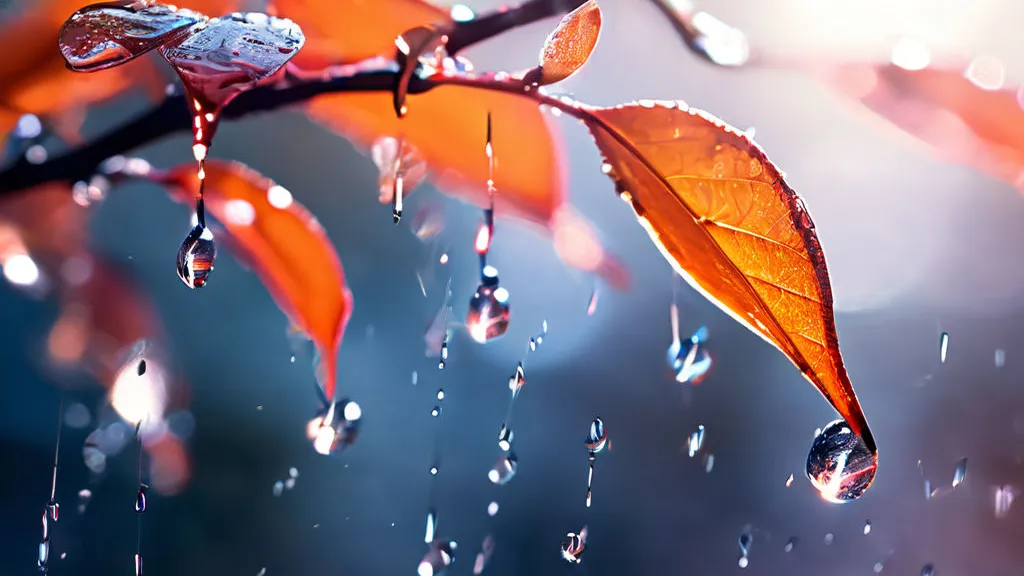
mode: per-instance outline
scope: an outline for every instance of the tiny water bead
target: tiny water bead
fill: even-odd
[[[787,542],[784,547],[784,551],[788,553],[792,551],[795,547],[799,540],[795,537],[791,537]]]
[[[441,412],[441,407],[439,406],[434,406],[431,411],[431,416],[436,417],[440,416]]]
[[[703,446],[705,429],[703,425],[698,425],[698,429],[689,436],[688,443],[688,455],[692,458],[699,452]]]
[[[579,533],[569,532],[563,541],[561,548],[561,552],[562,558],[568,562],[578,564],[582,561],[582,557],[585,547],[588,529],[585,525]]]
[[[205,285],[209,274],[213,268],[213,264],[216,254],[216,250],[213,235],[209,228],[196,224],[192,229],[180,247],[177,256],[176,267],[179,278],[191,289],[199,288]]]
[[[488,265],[483,268],[481,282],[470,301],[466,321],[467,330],[471,338],[479,343],[485,343],[504,335],[508,328],[510,317],[509,294],[507,290],[499,285],[498,272],[496,268]]]
[[[513,399],[517,398],[521,390],[525,384],[525,371],[522,362],[518,362],[514,374],[509,379],[509,388],[512,395]]]
[[[690,338],[683,342],[673,341],[667,352],[668,362],[674,373],[677,382],[685,384],[700,384],[712,365],[712,359],[707,349],[707,342],[709,335],[708,329],[702,325]]]
[[[952,483],[952,488],[955,488],[961,484],[966,480],[968,458],[963,458],[958,462],[954,471],[954,475]]]
[[[870,534],[872,527],[872,525],[870,519],[866,520],[863,529],[863,534],[866,535]]]
[[[505,485],[515,476],[518,466],[518,460],[514,454],[510,453],[499,458],[495,465],[488,473],[488,479],[493,483],[499,485]]]
[[[843,420],[836,420],[825,427],[814,440],[806,463],[806,473],[812,484],[825,500],[836,503],[847,502],[861,497],[873,481],[877,466],[877,455],[872,452],[862,438],[856,434]]]
[[[357,403],[350,400],[345,399],[331,403],[327,409],[323,410],[307,424],[307,437],[312,441],[315,451],[323,455],[328,455],[345,449],[354,443],[358,435],[358,429],[362,414],[361,409]]]
[[[455,560],[455,554],[458,544],[454,541],[446,541],[435,539],[430,545],[428,550],[421,561],[417,569],[417,576],[435,576],[443,573]]]
[[[138,553],[134,555],[135,576],[142,576],[143,572],[143,565],[142,556]]]
[[[514,438],[514,432],[504,423],[503,423],[499,432],[498,441],[498,445],[501,450],[505,452],[510,451],[512,442]]]
[[[143,485],[138,488],[137,496],[135,502],[135,513],[141,514],[146,511],[147,501],[147,485]]]
[[[1019,493],[1017,489],[1010,485],[998,486],[994,491],[994,513],[996,518],[1003,518],[1007,517],[1013,502]]]

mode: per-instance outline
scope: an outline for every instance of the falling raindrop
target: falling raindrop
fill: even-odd
[[[571,563],[579,564],[582,560],[582,555],[585,549],[586,540],[588,528],[585,526],[577,533],[569,532],[562,543],[561,552],[562,558]]]
[[[750,550],[752,543],[752,535],[749,531],[745,531],[740,534],[737,541],[740,552],[743,557],[749,556]]]
[[[791,473],[788,477],[785,483],[785,487],[787,487],[787,488],[791,486],[794,480],[794,474]]]
[[[525,384],[525,374],[522,362],[519,362],[516,367],[515,372],[509,379],[509,387],[514,401],[518,396],[520,391]]]
[[[440,416],[441,412],[441,407],[439,406],[434,406],[431,411],[431,416],[436,417]]]
[[[362,414],[360,406],[354,401],[345,399],[331,403],[327,409],[321,411],[307,426],[307,437],[312,441],[315,451],[323,455],[329,455],[343,450],[353,444],[358,435],[358,429]]]
[[[426,527],[424,541],[427,544],[434,543],[437,526],[437,518],[435,513],[433,510],[429,510],[426,519]]]
[[[872,526],[870,519],[866,520],[863,528],[863,535],[867,535],[871,532]]]
[[[397,225],[402,218],[404,196],[414,190],[426,176],[427,164],[415,147],[400,138],[382,137],[374,141],[371,147],[371,157],[379,172],[379,201],[383,204],[392,204],[394,221]]]
[[[995,518],[1004,518],[1008,515],[1012,504],[1019,492],[1012,485],[1006,485],[995,488],[994,498]]]
[[[144,485],[140,485],[137,493],[137,497],[135,503],[135,512],[139,514],[146,512],[147,497],[146,492],[148,487]]]
[[[794,548],[798,541],[797,537],[791,537],[787,542],[784,547],[784,552],[791,552]]]
[[[588,472],[586,502],[586,507],[590,508],[592,501],[592,483],[597,453],[603,451],[607,446],[609,442],[607,431],[603,422],[599,417],[595,417],[592,422],[585,446],[588,452]]]
[[[940,336],[940,362],[945,364],[947,357],[949,342],[949,334],[946,332],[942,332]]]
[[[136,553],[134,557],[135,572],[135,576],[142,576],[143,572],[142,567],[142,557],[140,554]]]
[[[503,423],[499,432],[498,441],[498,446],[502,451],[507,452],[511,449],[511,445],[514,438],[514,432],[504,423]]]
[[[823,540],[825,545],[827,546],[831,545],[834,541],[834,535],[831,533],[826,533]]]
[[[508,328],[510,317],[509,294],[507,290],[499,285],[498,272],[494,267],[488,265],[482,269],[481,283],[474,294],[470,302],[466,320],[467,331],[472,339],[479,343],[485,343],[504,335]]]
[[[705,429],[703,425],[698,425],[698,429],[689,436],[688,443],[688,455],[692,458],[700,451],[703,446],[704,438],[704,431]]]
[[[707,349],[706,343],[709,335],[708,330],[705,326],[701,327],[683,343],[676,340],[675,335],[668,351],[668,362],[675,374],[676,381],[680,383],[700,384],[712,365],[712,359]]]
[[[965,457],[958,462],[954,472],[954,475],[952,483],[952,488],[955,488],[965,481],[967,472],[967,463],[968,459]]]
[[[593,316],[596,311],[597,306],[598,302],[598,297],[599,293],[595,287],[593,290],[587,306],[587,316]]]
[[[859,498],[872,483],[877,465],[877,457],[867,446],[863,439],[859,436],[842,420],[836,420],[826,426],[822,432],[815,438],[808,456],[806,467],[806,473],[812,484],[826,501],[841,503]]]
[[[418,576],[436,576],[441,574],[454,562],[457,545],[456,541],[444,541],[435,539],[430,545],[428,550],[421,561],[417,569]]]
[[[936,572],[933,564],[929,563],[922,567],[921,572],[921,576],[935,576]]]
[[[199,288],[205,285],[216,255],[216,249],[212,232],[202,224],[196,224],[183,242],[177,254],[176,268],[179,278],[191,289]]]
[[[488,473],[488,479],[493,483],[499,485],[505,485],[515,476],[518,466],[518,461],[514,454],[510,453],[500,457],[492,469]]]
[[[488,504],[487,511],[488,515],[493,517],[498,513],[499,509],[499,504],[495,501],[493,501]]]
[[[47,566],[49,555],[49,539],[45,539],[40,542],[38,550],[37,565],[40,572],[45,574],[48,570]]]
[[[480,551],[476,557],[473,569],[473,574],[478,575],[482,573],[493,553],[495,545],[493,536],[487,535],[482,542]]]

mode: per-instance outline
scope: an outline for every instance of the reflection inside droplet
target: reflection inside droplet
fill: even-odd
[[[307,437],[312,441],[315,451],[323,455],[328,455],[343,450],[354,443],[358,435],[358,426],[361,419],[361,409],[356,402],[346,399],[332,403],[327,409],[322,411],[307,424]]]
[[[428,550],[421,561],[417,569],[418,576],[436,576],[443,573],[447,567],[454,563],[457,544],[455,541],[444,541],[435,539],[430,545]]]
[[[204,286],[208,276],[213,267],[216,251],[213,235],[209,228],[196,224],[190,232],[179,249],[177,256],[176,267],[179,278],[190,288],[194,289]]]
[[[877,468],[877,456],[871,452],[862,438],[853,432],[844,420],[836,420],[826,426],[814,440],[806,463],[806,473],[812,484],[826,501],[841,503],[860,498],[872,482]]]
[[[582,555],[585,549],[586,539],[588,529],[585,525],[579,533],[569,532],[563,541],[561,549],[561,554],[563,559],[569,562],[579,564],[582,560]]]
[[[493,484],[503,485],[507,484],[516,474],[518,465],[517,459],[514,454],[510,453],[501,457],[494,466],[488,473],[488,478]]]
[[[497,270],[491,266],[486,266],[483,271],[481,283],[474,294],[470,302],[467,314],[466,323],[467,330],[471,338],[479,343],[484,343],[504,335],[508,328],[510,317],[509,294],[507,290],[499,285],[498,280]]]
[[[667,353],[669,365],[675,373],[675,378],[678,383],[700,384],[712,366],[712,360],[706,345],[709,335],[708,329],[702,325],[687,341],[679,342],[674,340],[670,346]]]

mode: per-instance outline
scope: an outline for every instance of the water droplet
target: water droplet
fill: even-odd
[[[499,448],[503,451],[506,452],[510,451],[512,442],[514,438],[514,432],[504,423],[503,423],[499,432],[498,443]]]
[[[412,381],[412,385],[417,385],[418,381],[418,372],[413,370],[411,380]]]
[[[1006,355],[1004,349],[996,349],[994,353],[994,362],[996,367],[1001,368],[1005,366]]]
[[[1019,493],[1012,485],[1004,485],[995,489],[994,499],[995,513],[995,518],[1004,518],[1009,514],[1010,508],[1014,500]]]
[[[498,513],[499,509],[499,504],[495,501],[493,501],[488,504],[487,511],[488,515],[492,517]]]
[[[493,483],[499,485],[505,485],[515,476],[518,466],[518,461],[514,454],[510,453],[499,458],[495,465],[488,473],[488,479]]]
[[[137,497],[135,503],[135,512],[140,514],[146,511],[147,498],[146,493],[146,488],[143,484],[139,489],[137,493]]]
[[[418,576],[436,576],[443,573],[447,567],[454,563],[457,544],[455,541],[448,541],[434,540],[427,551],[417,569]]]
[[[41,518],[42,530],[42,540],[48,540],[49,534],[49,525],[48,510],[44,510]]]
[[[25,158],[30,164],[37,165],[44,163],[48,158],[48,153],[46,148],[40,144],[34,144],[27,149],[25,153]]]
[[[946,332],[942,332],[940,336],[940,362],[945,364],[947,357],[949,342],[949,334]]]
[[[326,409],[321,411],[307,426],[307,436],[313,443],[314,448],[319,454],[327,455],[343,450],[352,444],[356,440],[358,433],[358,426],[362,416],[361,409],[356,402],[345,399],[333,403]]]
[[[426,525],[424,542],[427,544],[433,543],[435,539],[435,535],[437,527],[437,516],[433,510],[429,510],[426,519]]]
[[[40,542],[38,552],[37,563],[41,570],[45,572],[45,568],[48,562],[49,554],[49,540],[47,539]]]
[[[190,288],[195,289],[205,285],[208,275],[213,268],[213,264],[216,254],[216,249],[212,233],[209,228],[196,225],[190,232],[182,244],[178,252],[176,266],[179,278]]]
[[[34,114],[24,114],[18,119],[14,134],[17,138],[24,139],[33,139],[41,135],[42,129],[42,125],[40,119]]]
[[[697,454],[702,448],[704,440],[704,425],[698,425],[698,429],[689,436],[688,443],[688,454],[691,458]]]
[[[371,144],[371,157],[379,172],[379,202],[383,204],[392,204],[394,222],[399,224],[403,209],[404,196],[413,191],[425,178],[427,171],[427,164],[415,147],[403,140],[391,137],[380,137]]]
[[[431,416],[436,417],[440,416],[441,410],[440,406],[434,406],[431,411]]]
[[[794,474],[791,473],[788,477],[785,483],[785,487],[787,487],[787,488],[791,486],[794,480]]]
[[[438,469],[436,466],[432,466],[429,470],[429,472],[432,476],[436,476],[439,470]]]
[[[473,10],[469,7],[463,4],[453,4],[450,11],[450,16],[453,21],[460,22],[465,22],[473,20],[475,17]]]
[[[587,306],[587,316],[593,316],[596,311],[598,300],[598,292],[596,288],[592,292],[590,299]]]
[[[588,436],[585,445],[588,451],[595,454],[601,452],[607,447],[608,441],[608,434],[604,424],[601,418],[595,417],[592,422]]]
[[[586,540],[588,528],[585,525],[579,533],[569,532],[563,541],[561,549],[562,558],[571,563],[579,564],[582,560],[582,555],[585,549]]]
[[[299,474],[298,469],[294,467],[290,467],[292,468],[289,468],[289,477],[292,478],[297,478]]]
[[[787,542],[784,547],[784,552],[791,552],[794,548],[798,541],[797,537],[791,537]]]
[[[137,553],[134,557],[135,572],[135,576],[142,576],[143,572],[143,563],[141,555]]]
[[[436,394],[436,399],[439,401],[443,401],[445,397],[445,393],[443,389],[438,389],[438,390]]]
[[[864,535],[868,535],[871,531],[872,527],[871,522],[868,518],[868,520],[865,520],[865,525],[864,523],[863,531]]]
[[[129,61],[165,43],[171,43],[187,35],[194,25],[205,19],[202,15],[186,10],[178,10],[170,6],[146,2],[124,2],[119,5],[111,3],[88,6],[77,11],[63,24],[58,37],[60,52],[72,69],[78,71],[93,71],[111,67]]]
[[[749,558],[746,556],[741,555],[738,559],[738,567],[740,568],[744,568],[748,567],[749,563]]]
[[[284,483],[281,481],[276,481],[273,486],[272,491],[275,497],[281,496],[284,490]]]
[[[952,483],[952,488],[955,488],[965,481],[967,472],[967,463],[968,459],[965,457],[958,462],[954,472],[954,475]]]
[[[705,458],[705,473],[711,473],[714,465],[715,459],[714,454],[708,454]]]
[[[806,467],[807,476],[824,499],[838,504],[859,498],[872,483],[877,468],[877,456],[870,451],[862,438],[854,433],[844,420],[836,420],[826,426],[822,432],[815,438],[808,456]]]
[[[675,380],[680,383],[699,384],[710,369],[712,364],[712,359],[707,349],[706,343],[709,335],[707,327],[703,326],[684,342],[673,341],[668,350],[668,363],[675,373]]]
[[[292,490],[295,486],[296,482],[296,478],[287,478],[284,482],[284,488],[287,490]]]
[[[482,542],[480,551],[476,557],[473,569],[473,574],[478,575],[482,573],[493,553],[495,545],[493,536],[487,535]]]
[[[519,362],[516,367],[515,372],[509,379],[509,388],[513,397],[513,401],[519,394],[525,383],[525,374],[522,362]]]
[[[826,546],[827,546],[831,545],[834,541],[834,535],[831,533],[826,533],[823,541]]]
[[[883,571],[884,567],[883,563],[879,562],[873,566],[873,571],[876,573],[880,573]]]
[[[51,499],[47,505],[47,512],[50,518],[53,522],[57,522],[59,518],[59,504],[55,500]]]
[[[752,543],[752,535],[749,531],[745,531],[740,534],[737,541],[740,552],[742,556],[749,556],[750,550]]]
[[[935,576],[936,572],[933,564],[929,563],[922,567],[921,576]]]
[[[507,290],[499,285],[497,271],[493,266],[486,266],[483,271],[481,283],[471,299],[467,313],[466,324],[467,330],[471,338],[479,343],[484,343],[502,336],[508,329],[510,317],[509,294]]]
[[[439,359],[438,368],[442,370],[446,367],[448,356],[448,349],[447,334],[441,344]]]

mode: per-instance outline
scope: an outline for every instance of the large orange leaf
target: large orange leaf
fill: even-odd
[[[342,266],[331,241],[318,221],[283,188],[240,163],[208,160],[206,164],[205,202],[207,211],[225,227],[230,240],[229,245],[257,274],[283,312],[312,339],[320,352],[322,387],[327,398],[334,398],[336,354],[352,309],[352,296],[346,284]],[[193,164],[186,164],[168,172],[155,172],[149,176],[154,180],[170,186],[175,199],[189,205],[193,204],[198,185]]]
[[[910,70],[891,63],[878,64],[851,64],[829,67],[820,71],[835,86],[899,128],[929,145],[933,153],[945,160],[970,166],[1024,189],[1024,108],[1016,90],[1003,88],[989,89],[970,79],[962,69],[930,67],[918,70]]]
[[[0,24],[0,53],[17,56],[3,58],[0,62],[0,138],[7,134],[20,114],[55,115],[68,109],[86,106],[113,97],[133,85],[141,84],[151,88],[152,92],[162,94],[162,82],[150,59],[143,59],[98,77],[85,76],[68,70],[57,48],[56,38],[63,23],[73,12],[87,3],[82,0],[38,0],[21,14]],[[193,0],[185,3],[190,8],[209,13],[220,14],[230,11],[238,0]]]
[[[388,93],[353,93],[318,97],[309,104],[309,110],[314,116],[365,150],[381,136],[400,136],[419,150],[442,190],[481,206],[488,205],[487,183],[488,171],[484,150],[487,112],[493,112],[493,144],[496,156],[495,181],[498,188],[496,203],[499,213],[512,213],[543,224],[548,223],[557,208],[565,201],[564,192],[566,186],[561,153],[550,130],[549,121],[531,100],[512,95],[459,86],[443,86],[426,93],[408,96],[408,114],[400,120],[396,116]]]
[[[874,451],[874,443],[841,358],[834,322],[831,291],[825,259],[811,219],[800,197],[785,182],[780,172],[749,138],[716,118],[680,103],[645,103],[606,108],[585,108],[583,116],[606,160],[605,170],[614,180],[621,197],[631,205],[659,249],[687,281],[733,317],[784,352]]]

